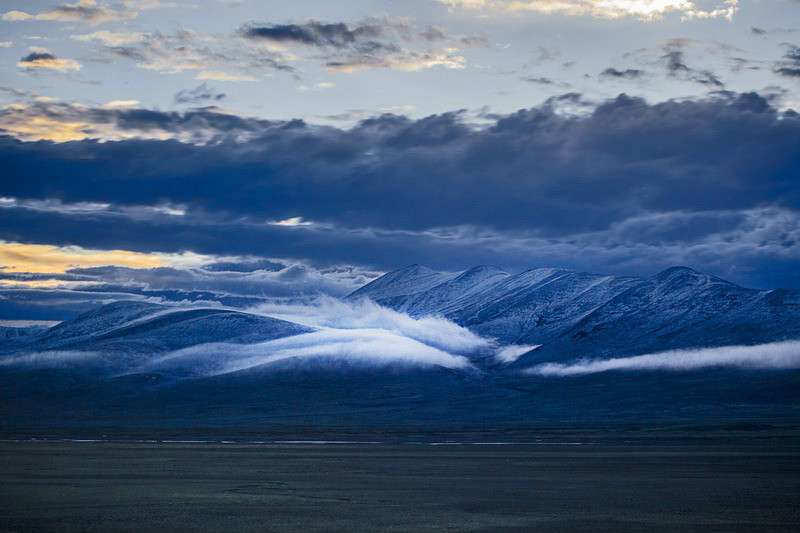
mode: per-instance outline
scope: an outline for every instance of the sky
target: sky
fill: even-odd
[[[750,287],[800,289],[800,4],[795,0],[432,0],[382,1],[128,0],[123,2],[3,0],[0,11],[0,320],[62,320],[104,303],[121,299],[241,307],[320,294],[343,296],[385,272],[413,264],[454,271],[488,263],[516,272],[530,268],[553,267],[615,275],[648,276],[681,264]]]

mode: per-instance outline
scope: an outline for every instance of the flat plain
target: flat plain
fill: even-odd
[[[7,441],[0,443],[0,532],[115,532],[360,531],[573,531],[704,531],[797,531],[800,525],[800,449],[793,442],[737,442],[562,444],[291,444]]]

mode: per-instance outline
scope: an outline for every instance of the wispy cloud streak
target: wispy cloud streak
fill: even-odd
[[[752,346],[729,346],[714,348],[669,351],[624,358],[616,358],[604,360],[584,360],[569,364],[545,363],[528,369],[526,373],[535,375],[559,377],[576,376],[611,371],[690,371],[711,368],[732,368],[776,370],[800,369],[800,341],[786,341]]]

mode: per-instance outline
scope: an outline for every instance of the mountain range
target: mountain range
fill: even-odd
[[[800,319],[800,291],[750,289],[683,267],[673,267],[648,278],[618,277],[545,268],[513,273],[485,265],[453,274],[415,265],[383,275],[332,306],[309,306],[315,320],[293,319],[292,311],[273,318],[255,310],[179,307],[141,302],[115,302],[50,328],[4,329],[0,332],[0,399],[3,427],[10,431],[29,427],[257,427],[266,425],[363,426],[521,424],[544,420],[691,418],[794,418],[800,408]]]
[[[380,304],[416,316],[441,315],[482,335],[494,337],[507,344],[541,345],[534,355],[521,357],[517,366],[536,360],[566,360],[578,357],[604,357],[629,355],[674,349],[744,344],[748,345],[800,338],[800,291],[749,289],[686,267],[669,268],[649,278],[617,277],[555,269],[534,269],[513,275],[495,267],[477,267],[458,273],[437,272],[417,264],[388,274],[357,290],[347,298],[367,297]]]

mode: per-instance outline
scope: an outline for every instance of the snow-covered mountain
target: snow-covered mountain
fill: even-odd
[[[88,427],[245,427],[274,424],[329,425],[476,425],[615,418],[712,417],[794,417],[800,408],[800,342],[779,343],[800,338],[800,292],[781,289],[769,291],[750,289],[683,267],[671,268],[649,278],[619,277],[542,268],[515,274],[493,267],[477,267],[461,272],[439,272],[416,265],[387,274],[354,292],[346,301],[322,301],[315,307],[277,306],[275,312],[291,321],[230,309],[177,307],[138,302],[115,302],[52,327],[2,333],[0,340],[0,430],[38,426]],[[688,364],[680,371],[652,371],[674,359],[703,358],[703,364]],[[628,371],[609,371],[602,364],[629,357]],[[709,348],[691,352],[660,352],[688,348]]]
[[[246,344],[310,332],[312,328],[268,317],[230,310],[207,308],[181,308],[141,302],[122,301],[109,304],[35,334],[18,337],[14,342],[0,343],[0,354],[23,351],[39,352],[61,350],[95,351],[119,353],[133,352],[150,354],[189,347],[200,344],[219,342]]]
[[[482,335],[497,338],[502,342],[542,346],[517,361],[516,367],[535,361],[553,361],[581,357],[600,357],[653,352],[670,349],[763,343],[800,338],[800,291],[747,289],[721,279],[683,267],[670,268],[649,278],[617,277],[544,268],[530,270],[514,275],[493,267],[476,267],[460,273],[441,273],[416,265],[385,275],[351,294],[348,299],[369,298],[382,305],[407,312],[413,316],[441,315]]]

